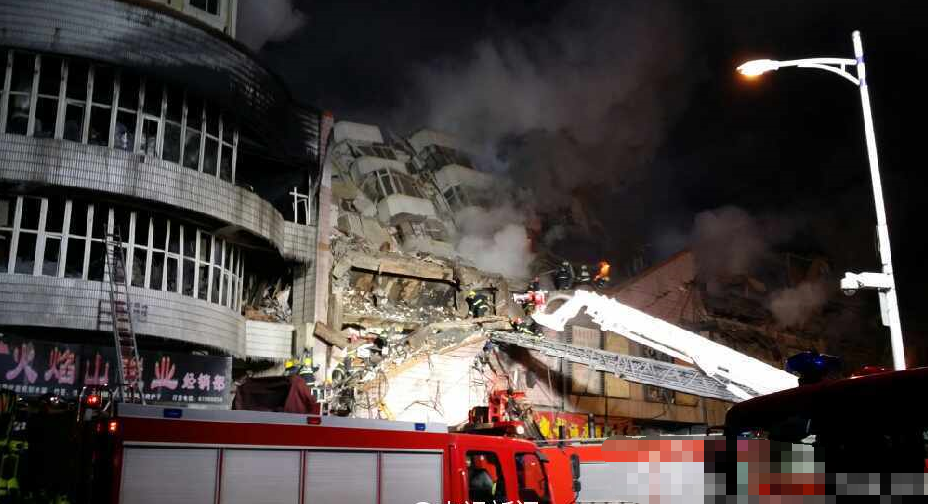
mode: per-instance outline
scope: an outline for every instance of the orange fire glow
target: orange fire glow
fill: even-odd
[[[594,277],[594,281],[606,277],[608,278],[611,267],[609,263],[602,260],[599,264],[599,269],[597,275]]]

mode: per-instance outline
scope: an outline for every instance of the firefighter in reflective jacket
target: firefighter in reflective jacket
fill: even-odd
[[[569,262],[563,261],[555,273],[555,283],[557,290],[567,290],[571,288],[574,280],[574,272]]]
[[[577,283],[582,285],[585,284],[591,284],[592,278],[588,269],[587,265],[582,265],[579,274],[577,278]]]
[[[466,297],[466,300],[469,307],[469,313],[471,317],[482,317],[488,314],[490,308],[487,297],[482,294],[478,294],[474,291],[469,291]]]

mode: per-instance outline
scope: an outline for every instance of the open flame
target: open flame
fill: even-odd
[[[608,278],[611,267],[609,263],[605,261],[601,261],[598,265],[598,271],[594,278],[594,281],[598,281],[604,278]]]

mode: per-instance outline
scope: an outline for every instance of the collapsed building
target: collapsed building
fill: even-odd
[[[334,125],[323,172],[331,175],[329,218],[331,241],[318,247],[329,252],[321,262],[329,273],[316,284],[318,296],[325,296],[325,317],[319,317],[313,331],[313,353],[320,368],[320,376],[329,377],[345,356],[349,342],[375,333],[391,344],[401,342],[404,354],[422,353],[427,338],[419,337],[434,327],[467,326],[468,307],[464,297],[472,291],[488,298],[490,307],[486,323],[506,325],[513,308],[510,286],[526,283],[526,279],[512,278],[479,269],[458,253],[455,247],[459,234],[458,218],[470,208],[489,204],[490,190],[500,186],[492,175],[476,170],[468,155],[453,138],[432,130],[419,130],[405,139],[386,140],[377,126],[341,121]],[[445,336],[442,345],[451,345],[465,336],[461,331],[451,338]]]

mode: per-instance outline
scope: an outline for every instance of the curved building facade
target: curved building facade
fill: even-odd
[[[236,0],[46,0],[2,0],[0,6],[0,330],[28,337],[66,330],[71,338],[97,338],[101,331],[101,311],[110,297],[104,265],[106,234],[119,234],[123,243],[135,328],[141,344],[164,342],[219,351],[241,357],[284,358],[290,355],[293,325],[313,321],[313,289],[304,286],[314,278],[317,234],[313,191],[319,179],[319,155],[328,116],[294,102],[282,83],[233,38]],[[292,320],[281,320],[281,332],[263,331],[258,338],[274,337],[281,341],[250,341],[242,304],[255,291],[275,282],[291,285]]]

